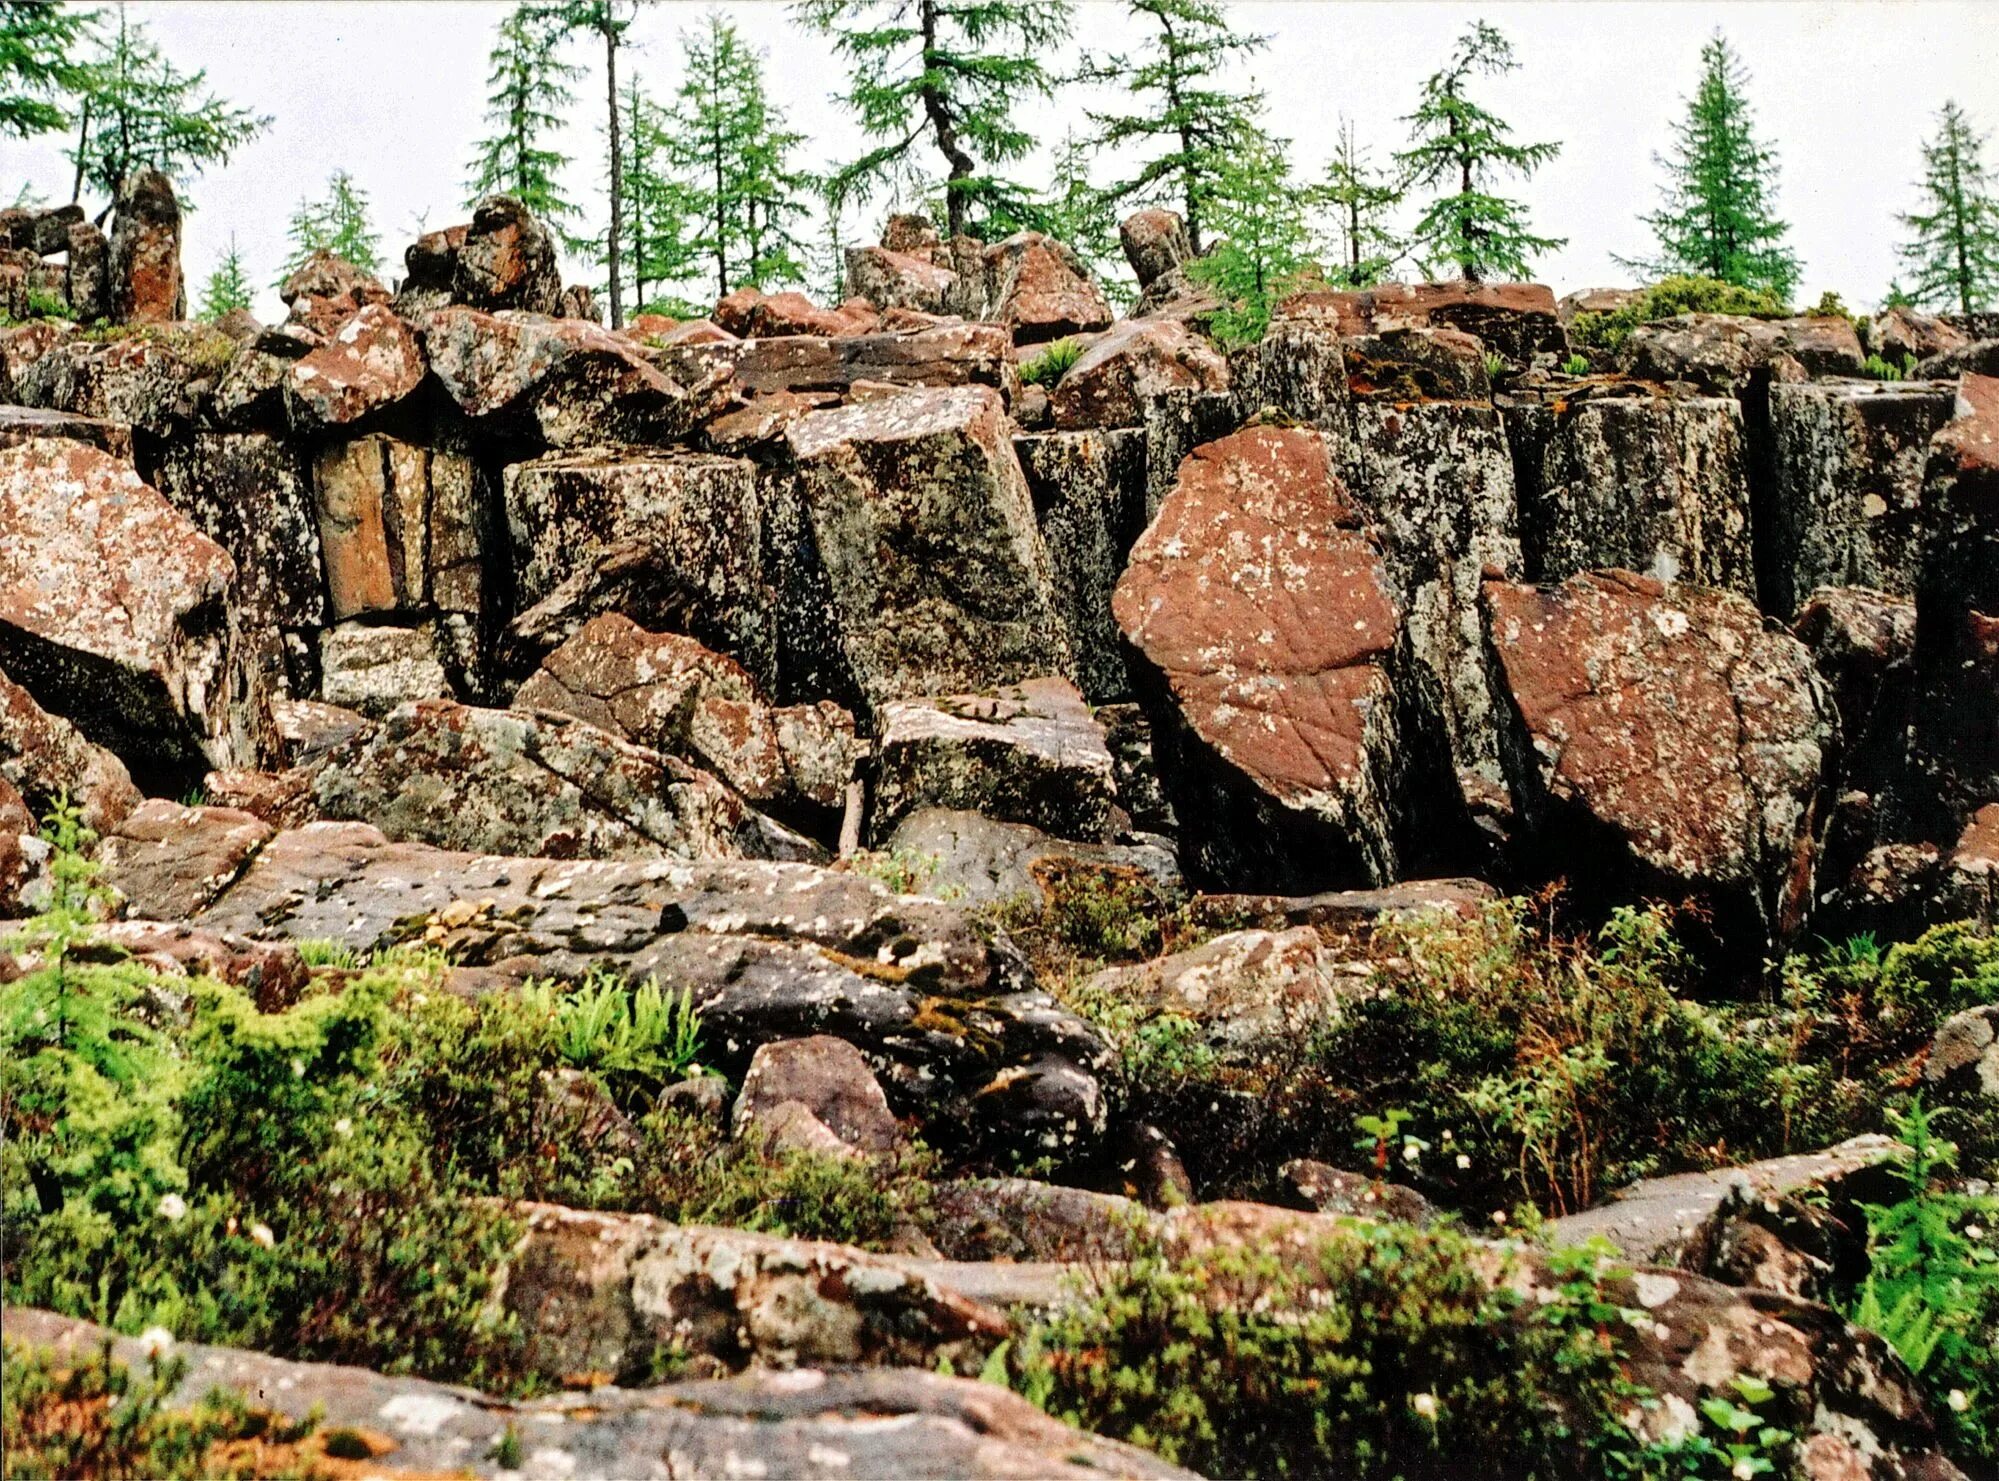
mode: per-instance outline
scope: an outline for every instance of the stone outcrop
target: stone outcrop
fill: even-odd
[[[1539,353],[1565,355],[1568,339],[1551,290],[1539,284],[1455,282],[1389,284],[1375,288],[1346,291],[1314,289],[1289,296],[1275,310],[1279,317],[1321,319],[1334,324],[1341,335],[1365,335],[1398,328],[1450,328],[1474,335],[1495,353],[1522,365]]]
[[[109,284],[112,311],[121,322],[139,324],[160,324],[186,319],[186,296],[180,261],[182,215],[169,178],[156,169],[135,170],[124,182],[117,199],[109,248]]]
[[[1147,452],[1145,435],[1137,428],[1044,433],[1014,438],[1014,447],[1027,480],[1048,555],[1054,594],[1074,658],[1077,683],[1086,698],[1098,704],[1130,697],[1130,681],[1123,644],[1112,611],[1112,596],[1130,551],[1146,524]]]
[[[1148,209],[1133,213],[1120,224],[1120,244],[1141,289],[1146,289],[1193,258],[1186,222],[1177,213],[1162,209]]]
[[[1006,326],[1016,344],[1033,344],[1109,328],[1114,314],[1078,255],[1064,243],[1039,232],[1024,232],[1008,238],[986,249],[986,316]]]
[[[1121,628],[1153,672],[1161,748],[1168,748],[1189,863],[1200,877],[1279,887],[1303,880],[1321,885],[1388,878],[1396,866],[1391,811],[1398,757],[1390,663],[1402,619],[1388,568],[1335,471],[1325,437],[1307,430],[1255,427],[1195,450],[1118,584],[1114,608]]]
[[[1003,823],[974,812],[922,808],[903,819],[885,845],[892,858],[907,860],[917,876],[916,890],[970,908],[1007,903],[1043,910],[1057,906],[1067,893],[1078,888],[1108,894],[1123,892],[1138,899],[1169,903],[1181,897],[1182,885],[1176,855],[1164,839],[1140,837],[1120,844],[1057,839],[1025,824]]]

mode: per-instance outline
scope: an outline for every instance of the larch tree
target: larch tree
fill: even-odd
[[[1468,97],[1468,86],[1479,76],[1501,76],[1518,68],[1509,42],[1497,29],[1480,20],[1463,34],[1446,66],[1425,80],[1417,109],[1403,120],[1411,126],[1411,144],[1396,157],[1412,187],[1440,190],[1414,228],[1413,239],[1432,271],[1454,263],[1465,280],[1528,276],[1531,255],[1559,248],[1564,241],[1533,234],[1523,202],[1493,193],[1492,187],[1503,177],[1528,178],[1560,153],[1558,143],[1515,144],[1510,125]]]
[[[71,121],[68,99],[88,91],[89,73],[76,54],[96,14],[38,0],[0,0],[0,136],[26,138],[68,127]]]
[[[115,24],[104,28],[98,56],[87,64],[87,80],[80,97],[78,139],[70,155],[76,169],[71,200],[80,200],[86,185],[102,190],[110,198],[99,219],[110,212],[128,177],[142,170],[159,169],[179,186],[210,164],[226,163],[233,152],[269,127],[270,118],[229,104],[206,89],[206,72],[181,73],[119,4]]]
[[[1311,221],[1312,192],[1295,181],[1286,141],[1246,129],[1227,149],[1209,199],[1215,239],[1206,254],[1189,265],[1190,276],[1212,289],[1225,304],[1209,327],[1226,344],[1243,344],[1261,340],[1277,301],[1317,276],[1316,240]]]
[[[571,159],[548,144],[575,100],[571,85],[582,76],[582,69],[560,57],[559,46],[563,33],[546,5],[526,0],[499,24],[489,59],[487,122],[493,132],[477,142],[468,180],[468,208],[487,196],[503,193],[519,200],[538,217],[560,228],[576,215],[576,207],[563,194],[558,177]]]
[[[1334,245],[1338,261],[1333,275],[1347,287],[1366,287],[1381,281],[1401,256],[1405,247],[1386,222],[1405,197],[1399,182],[1372,167],[1350,121],[1342,119],[1336,146],[1316,196],[1332,217]]]
[[[199,318],[214,323],[232,311],[250,309],[253,299],[253,291],[233,234],[227,248],[206,280],[200,301]]]
[[[1093,149],[1088,141],[1070,133],[1055,153],[1050,190],[1032,217],[1031,225],[1073,248],[1113,298],[1128,307],[1136,295],[1122,251],[1114,195],[1091,185],[1087,165]]]
[[[1936,136],[1923,144],[1924,176],[1918,186],[1922,208],[1898,217],[1910,235],[1896,250],[1911,276],[1906,284],[1897,283],[1905,300],[1917,306],[1969,314],[1999,302],[1999,199],[1995,199],[1993,173],[1982,160],[1986,137],[1978,133],[1957,103],[1947,101],[1939,115]]]
[[[701,264],[693,233],[694,200],[674,171],[674,150],[663,111],[651,100],[636,76],[624,83],[623,112],[624,139],[621,216],[626,235],[624,260],[632,280],[634,313],[664,311],[683,317],[687,305],[677,297],[662,298],[657,291],[687,281]]]
[[[1645,217],[1659,245],[1656,257],[1626,264],[1655,275],[1686,274],[1703,276],[1788,299],[1800,276],[1800,261],[1783,243],[1789,228],[1774,212],[1778,166],[1776,152],[1757,138],[1747,94],[1748,75],[1724,37],[1717,32],[1702,48],[1702,75],[1683,121],[1674,126],[1675,144],[1672,156],[1658,158],[1667,175],[1661,209]]]
[[[379,238],[368,221],[369,200],[347,171],[339,170],[329,177],[326,196],[318,201],[301,200],[288,225],[288,237],[293,249],[283,269],[287,277],[318,251],[324,251],[372,275],[381,265]]]
[[[549,0],[537,9],[565,33],[587,32],[602,42],[605,54],[606,98],[607,185],[610,217],[604,238],[611,326],[618,329],[624,325],[622,252],[625,233],[622,184],[624,172],[617,57],[642,0]]]
[[[1184,215],[1192,248],[1201,252],[1209,214],[1208,199],[1226,162],[1225,149],[1246,129],[1255,128],[1265,105],[1260,91],[1225,87],[1219,79],[1233,61],[1265,46],[1267,38],[1235,32],[1217,0],[1128,0],[1129,11],[1146,36],[1140,50],[1085,61],[1077,80],[1102,84],[1123,93],[1129,101],[1125,111],[1090,112],[1090,143],[1096,150],[1133,149],[1148,155],[1132,175],[1102,188],[1111,203],[1172,204]]]
[[[881,188],[919,187],[924,174],[917,162],[918,147],[927,139],[945,163],[944,222],[953,236],[970,231],[974,212],[1018,214],[1029,193],[997,172],[1031,153],[1035,141],[1014,119],[1022,100],[1052,95],[1053,81],[1042,57],[1070,34],[1073,16],[1071,0],[799,0],[794,13],[805,25],[829,38],[850,69],[850,84],[840,99],[854,115],[873,146],[831,177],[841,199],[864,198]]]

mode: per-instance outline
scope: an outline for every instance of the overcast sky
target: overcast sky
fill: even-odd
[[[1470,20],[1483,16],[1510,36],[1522,67],[1484,95],[1523,140],[1560,140],[1562,155],[1522,190],[1540,232],[1569,239],[1537,267],[1558,292],[1628,280],[1611,258],[1651,246],[1639,216],[1656,205],[1660,174],[1653,162],[1697,77],[1701,43],[1721,26],[1750,69],[1757,119],[1783,160],[1779,202],[1804,265],[1801,301],[1834,287],[1853,305],[1877,302],[1894,270],[1895,213],[1910,207],[1921,142],[1944,99],[1956,98],[1984,130],[1999,126],[1999,4],[1992,0],[1815,0],[1750,3],[1456,3],[1445,0],[1242,0],[1232,8],[1240,26],[1272,38],[1243,72],[1269,95],[1274,132],[1292,139],[1301,171],[1317,173],[1345,114],[1380,160],[1399,144],[1419,86]],[[258,282],[273,278],[286,253],[284,225],[301,195],[320,193],[331,169],[348,168],[369,195],[392,273],[415,230],[464,220],[466,162],[484,129],[485,74],[493,27],[511,6],[474,0],[233,0],[144,0],[130,7],[179,66],[204,69],[221,95],[274,117],[269,132],[194,184],[184,259],[193,293],[232,234]],[[810,142],[814,166],[851,157],[859,136],[829,95],[840,80],[824,42],[796,28],[785,4],[664,0],[644,10],[622,60],[660,97],[677,85],[678,33],[719,8],[766,54],[772,91]],[[602,50],[577,41],[572,58],[587,67],[569,137],[571,198],[595,201],[601,177]],[[10,200],[24,179],[50,201],[67,199],[71,178],[60,140],[0,141],[0,196]],[[1131,36],[1120,0],[1080,0],[1074,50],[1116,48]],[[1050,141],[1081,123],[1079,101],[1068,95],[1029,110],[1030,127]],[[270,318],[279,307],[268,290],[258,308]]]

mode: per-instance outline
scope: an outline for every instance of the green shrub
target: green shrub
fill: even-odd
[[[1587,356],[1580,354],[1573,354],[1564,361],[1562,369],[1565,374],[1578,377],[1590,374],[1593,366]]]
[[[1051,343],[1037,356],[1020,364],[1018,373],[1021,384],[1053,387],[1082,356],[1083,346],[1074,338],[1062,338]]]
[[[1840,294],[1832,290],[1825,290],[1816,304],[1805,311],[1806,317],[1844,319],[1850,323],[1854,322],[1854,316],[1844,303]]]
[[[1593,348],[1616,349],[1636,327],[1684,313],[1708,313],[1742,315],[1761,318],[1778,318],[1788,315],[1788,307],[1769,290],[1749,289],[1715,279],[1680,274],[1651,285],[1639,301],[1605,313],[1579,313],[1569,327],[1573,341]]]
[[[1212,1476],[1462,1477],[1467,1456],[1495,1477],[1601,1475],[1595,1456],[1629,1441],[1614,1413],[1624,1390],[1616,1375],[1611,1326],[1622,1315],[1603,1299],[1595,1251],[1563,1263],[1555,1301],[1528,1306],[1481,1270],[1488,1253],[1456,1233],[1359,1222],[1305,1252],[1221,1247],[1171,1260],[1153,1250],[1097,1275],[1081,1296],[990,1362],[987,1372],[1074,1425],[1145,1446],[1171,1461]]]
[[[527,1010],[552,1017],[555,1027],[555,1045],[562,1059],[572,1067],[593,1071],[622,1093],[621,1100],[651,1099],[664,1085],[698,1071],[700,1020],[687,987],[676,998],[651,979],[634,987],[614,971],[593,971],[566,994],[550,981],[528,982],[520,992]]]
[[[1512,365],[1504,356],[1492,351],[1486,351],[1483,357],[1483,365],[1489,380],[1495,381],[1510,371]]]

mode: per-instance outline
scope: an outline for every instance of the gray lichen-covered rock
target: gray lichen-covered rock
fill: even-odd
[[[1044,674],[1068,675],[1073,663],[1056,605],[1046,552],[999,394],[983,386],[905,391],[800,418],[787,435],[818,559],[822,562],[841,650],[867,702],[977,691]]]
[[[452,691],[438,654],[435,631],[428,626],[406,627],[347,622],[322,630],[319,643],[320,697],[326,703],[379,719],[410,701],[448,698]]]
[[[1904,596],[1914,593],[1921,556],[1923,484],[1931,437],[1952,415],[1956,389],[1946,384],[1831,381],[1778,384],[1770,389],[1770,410],[1776,482],[1761,542],[1769,554],[1764,604],[1779,616],[1789,616],[1818,586],[1865,586]]]
[[[1741,597],[1613,571],[1580,575],[1552,589],[1493,582],[1485,587],[1486,624],[1511,722],[1503,739],[1509,779],[1525,828],[1523,857],[1580,889],[1696,895],[1711,906],[1710,929],[1737,950],[1757,951],[1797,929],[1809,891],[1816,836],[1814,804],[1834,724],[1831,701],[1801,642],[1766,626],[1759,612]]]
[[[809,858],[814,846],[757,813],[715,778],[671,757],[630,745],[582,721],[552,714],[476,709],[445,700],[426,700],[399,706],[375,729],[325,757],[317,766],[313,793],[321,817],[370,822],[392,837],[484,852],[567,858]]]
[[[1067,892],[1078,887],[1096,894],[1126,893],[1129,897],[1166,906],[1178,901],[1184,891],[1176,857],[1161,838],[1145,835],[1120,844],[1057,839],[1027,825],[997,821],[974,812],[924,808],[906,816],[886,842],[887,851],[915,874],[915,890],[971,909],[1001,903],[1043,910],[1056,906]]]
[[[1366,882],[1392,877],[1396,857],[1391,812],[1400,762],[1389,664],[1402,624],[1391,572],[1333,466],[1324,436],[1310,430],[1255,427],[1195,449],[1117,587],[1114,609],[1121,628],[1148,664],[1160,745],[1192,870],[1201,880],[1267,888]]]
[[[1121,638],[1111,611],[1112,596],[1131,549],[1146,524],[1146,449],[1144,433],[1134,428],[1046,433],[1015,438],[1013,443],[1030,488],[1048,554],[1054,590],[1075,657],[1078,686],[1093,704],[1128,698],[1130,680]]]
[[[929,807],[974,811],[999,820],[1026,824],[1064,837],[1102,841],[1113,828],[1115,800],[1112,759],[1102,732],[1073,684],[1064,679],[1037,678],[990,693],[887,702],[878,709],[871,832],[877,840],[885,838],[908,812]]]

